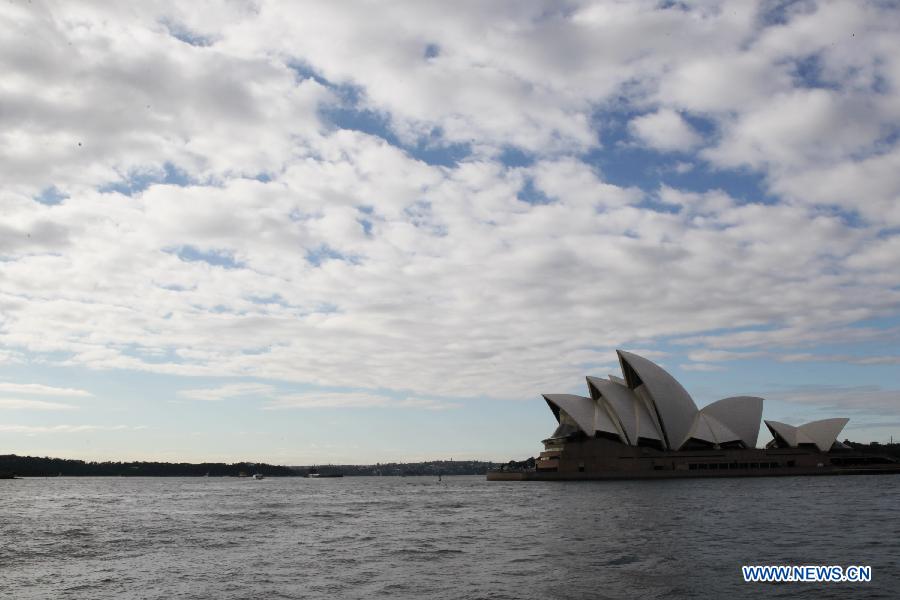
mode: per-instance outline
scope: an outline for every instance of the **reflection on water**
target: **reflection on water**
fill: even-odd
[[[261,480],[201,478],[61,478],[0,481],[0,597],[19,598],[473,598],[632,598],[721,597],[893,598],[900,587],[900,476],[605,482],[486,482],[480,477],[416,478],[271,479]],[[740,579],[741,564],[865,564],[873,566],[872,584],[748,584]]]

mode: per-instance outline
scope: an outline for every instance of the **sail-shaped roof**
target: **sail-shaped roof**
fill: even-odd
[[[798,443],[798,432],[796,427],[776,421],[770,420],[764,420],[765,424],[774,438],[789,447],[797,447]]]
[[[587,380],[592,397],[605,400],[609,408],[611,415],[616,421],[627,439],[626,443],[636,446],[638,437],[637,422],[635,407],[637,399],[631,389],[623,385],[599,378],[588,376]]]
[[[775,421],[765,420],[766,425],[779,445],[786,445],[790,447],[796,447],[801,444],[813,444],[821,451],[826,452],[831,449],[840,433],[850,419],[844,418],[832,418],[807,423],[797,427]]]
[[[692,398],[676,379],[659,366],[645,358],[629,352],[617,350],[618,357],[629,388],[636,389],[642,385],[646,387],[659,419],[666,446],[677,450],[688,438],[698,410]]]
[[[735,396],[722,399],[712,403],[701,409],[701,413],[711,416],[737,434],[746,447],[751,448],[756,447],[762,415],[763,399],[758,397],[746,396]]]
[[[819,450],[825,452],[829,450],[836,441],[837,437],[849,421],[849,418],[833,418],[810,422],[800,426],[799,431],[807,437],[817,446]]]
[[[553,411],[558,421],[560,420],[560,409],[570,416],[587,435],[594,435],[594,417],[595,409],[593,400],[590,398],[569,394],[543,394],[544,398]]]
[[[629,352],[617,350],[624,378],[611,375],[606,379],[589,376],[587,380],[590,397],[567,394],[543,394],[545,399],[559,421],[563,412],[566,416],[564,428],[569,434],[579,430],[592,437],[599,432],[616,435],[624,444],[638,445],[641,440],[658,442],[665,448],[679,450],[691,439],[716,445],[740,443],[749,448],[756,447],[764,399],[752,396],[733,396],[716,401],[699,410],[690,395],[669,373],[648,359]],[[790,447],[812,443],[823,452],[830,450],[849,419],[838,418],[811,422],[798,427],[771,420],[764,421],[775,439],[773,444]]]

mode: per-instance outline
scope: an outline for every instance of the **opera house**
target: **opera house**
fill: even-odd
[[[738,396],[724,398],[699,409],[690,395],[678,381],[656,363],[633,353],[617,350],[622,376],[609,375],[606,379],[587,376],[588,396],[565,394],[543,394],[558,424],[551,436],[543,441],[544,450],[530,468],[491,470],[488,480],[657,478],[727,476],[842,474],[900,472],[900,465],[889,458],[855,451],[838,442],[837,438],[849,419],[831,418],[794,426],[774,421],[764,421],[773,438],[765,448],[757,448],[764,401],[760,397]]]

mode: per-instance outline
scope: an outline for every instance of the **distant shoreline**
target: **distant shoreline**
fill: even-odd
[[[259,474],[268,477],[304,477],[312,471],[325,476],[338,473],[347,476],[482,475],[501,464],[487,461],[431,461],[408,463],[379,463],[372,465],[335,465],[283,466],[248,462],[226,463],[174,463],[141,461],[119,462],[108,461],[102,462],[43,457],[11,455],[0,455],[0,476],[11,475],[22,477],[90,476],[131,477],[239,477]]]

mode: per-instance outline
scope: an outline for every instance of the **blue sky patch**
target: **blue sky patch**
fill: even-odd
[[[534,164],[535,160],[533,154],[513,146],[505,146],[500,154],[498,158],[503,165],[509,168],[529,167]]]
[[[679,152],[661,152],[641,145],[632,139],[629,128],[630,120],[644,113],[633,111],[597,111],[592,119],[600,132],[603,145],[591,149],[579,157],[584,162],[597,170],[604,181],[623,187],[636,187],[649,194],[664,185],[699,193],[715,190],[722,190],[739,202],[774,204],[779,200],[768,192],[765,173],[748,168],[728,169],[718,168],[699,158],[694,150]],[[685,113],[681,116],[700,134],[707,139],[716,135],[716,127],[714,121],[695,115]]]
[[[153,184],[165,184],[185,187],[192,183],[187,173],[171,163],[165,162],[161,170],[130,173],[123,181],[107,184],[100,187],[99,191],[104,193],[115,192],[128,196],[143,192]]]
[[[391,145],[403,150],[416,159],[430,165],[451,167],[455,166],[471,154],[470,146],[466,144],[445,142],[439,130],[433,130],[426,136],[420,136],[414,144],[408,144],[401,141],[392,131],[390,114],[365,108],[343,105],[331,105],[320,110],[323,119],[341,129],[359,131],[382,139]]]
[[[49,187],[44,189],[38,196],[34,197],[34,200],[45,205],[52,206],[60,204],[70,196],[54,186]]]
[[[184,245],[168,252],[174,254],[180,259],[187,262],[204,262],[211,265],[228,269],[241,268],[245,266],[235,260],[231,253],[223,251],[205,251],[190,245]]]
[[[213,42],[212,39],[191,31],[182,24],[167,20],[164,20],[163,23],[171,36],[183,42],[192,46],[203,47],[211,46]]]
[[[322,106],[319,111],[320,117],[327,123],[341,129],[357,131],[381,138],[391,145],[403,150],[416,159],[431,165],[453,167],[472,153],[469,144],[446,142],[439,128],[434,128],[426,135],[419,136],[414,144],[404,143],[391,129],[391,114],[363,106],[364,91],[360,87],[350,84],[335,84],[307,65],[300,63],[292,63],[291,67],[301,79],[312,79],[332,91],[340,99],[339,103]],[[436,45],[433,53],[438,51]]]
[[[319,267],[325,262],[331,260],[350,260],[341,253],[327,245],[324,244],[316,248],[307,251],[305,259],[315,267]]]
[[[533,179],[528,178],[517,193],[517,198],[521,201],[533,205],[543,205],[552,203],[554,200],[548,196],[534,184]]]

